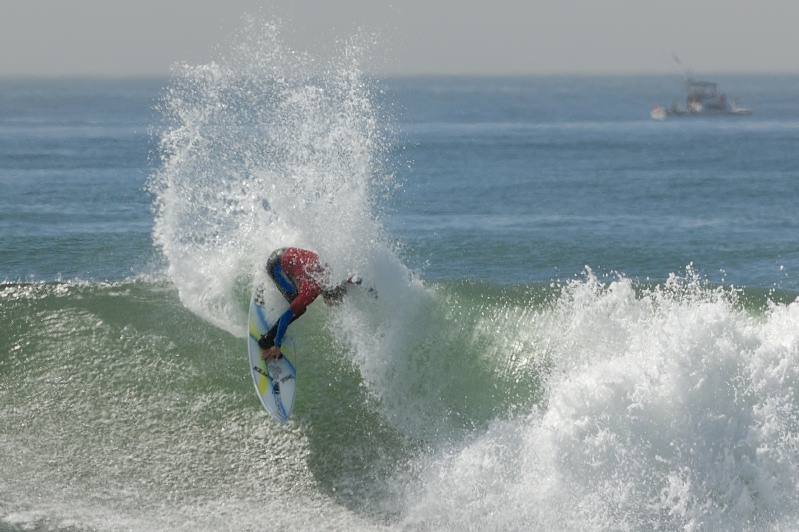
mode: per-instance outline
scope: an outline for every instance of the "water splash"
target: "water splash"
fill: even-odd
[[[378,215],[380,200],[393,178],[383,165],[390,138],[379,127],[379,112],[373,101],[371,83],[360,70],[360,60],[367,50],[363,39],[356,37],[343,44],[337,61],[321,65],[311,57],[287,48],[281,41],[278,25],[249,17],[243,30],[233,39],[229,53],[206,65],[177,65],[161,104],[165,124],[159,135],[160,169],[150,178],[149,189],[155,197],[154,241],[167,259],[169,273],[187,307],[208,321],[237,335],[243,335],[244,305],[255,275],[272,249],[290,244],[316,250],[331,267],[333,276],[343,279],[355,271],[365,278],[374,271],[374,262],[391,263],[394,270],[403,270],[382,233]]]

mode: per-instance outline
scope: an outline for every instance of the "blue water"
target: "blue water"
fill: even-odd
[[[797,193],[797,114],[791,103],[797,82],[796,78],[720,78],[719,83],[741,91],[757,112],[750,117],[677,118],[661,123],[648,118],[649,103],[681,91],[681,80],[667,77],[639,78],[447,79],[400,80],[392,85],[401,105],[410,110],[400,122],[405,148],[401,155],[413,162],[405,177],[406,187],[392,230],[418,247],[417,254],[430,262],[428,273],[437,277],[487,277],[503,282],[532,282],[573,275],[587,265],[597,269],[620,271],[634,278],[660,280],[692,262],[710,278],[744,285],[797,287],[798,237],[793,201]]]
[[[407,262],[430,278],[487,278],[502,283],[546,281],[579,273],[585,265],[642,279],[660,280],[692,263],[710,279],[739,285],[795,289],[799,284],[799,234],[793,203],[798,194],[796,77],[716,77],[720,84],[739,90],[755,113],[750,117],[676,118],[661,123],[648,118],[649,103],[682,93],[679,78],[665,77],[611,78],[436,78],[380,80],[382,92],[374,98],[385,108],[385,124],[393,128],[395,145],[387,158],[401,187],[386,200],[385,224],[393,237],[409,247]],[[0,105],[2,152],[2,275],[6,280],[71,278],[118,279],[141,272],[150,261],[152,214],[144,183],[158,161],[157,147],[151,133],[160,120],[155,107],[169,80],[5,80]]]
[[[88,80],[0,80],[0,189],[1,277],[8,281],[70,279],[120,279],[140,272],[151,245],[150,199],[143,191],[144,183],[152,169],[152,144],[149,131],[157,117],[153,108],[166,80],[107,81]]]
[[[357,46],[319,77],[314,64],[288,51],[268,27],[245,31],[235,52],[205,65],[180,65],[171,79],[0,79],[0,530],[261,530],[270,527],[317,530],[791,530],[799,520],[795,502],[799,493],[799,216],[799,76],[713,76],[721,88],[755,111],[751,116],[649,118],[649,109],[684,94],[679,76],[500,78],[443,77],[372,79],[357,68]],[[244,317],[249,294],[271,249],[290,243],[316,249],[342,278],[356,271],[381,295],[377,301],[357,290],[337,310],[314,305],[292,328],[299,342],[297,403],[290,422],[280,427],[261,410],[247,372]]]

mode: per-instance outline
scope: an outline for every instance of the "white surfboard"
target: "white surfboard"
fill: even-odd
[[[268,362],[261,360],[261,351],[258,342],[262,335],[267,333],[288,307],[288,303],[273,284],[267,282],[255,288],[250,303],[248,345],[250,368],[256,392],[263,406],[272,417],[281,424],[285,423],[291,413],[294,403],[296,388],[295,354],[291,337],[288,331],[284,336],[281,348],[283,356],[279,359]]]

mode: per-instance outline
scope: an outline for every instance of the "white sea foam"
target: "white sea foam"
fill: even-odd
[[[603,286],[590,272],[586,280],[568,285],[552,310],[538,313],[530,323],[537,344],[548,348],[530,355],[547,357],[550,368],[545,401],[524,416],[494,421],[486,429],[419,461],[419,483],[408,489],[405,520],[412,526],[462,530],[557,529],[582,530],[785,530],[795,525],[799,516],[795,503],[799,482],[799,402],[796,395],[799,388],[799,302],[770,306],[761,314],[740,308],[734,291],[706,287],[690,273],[685,280],[674,277],[662,287],[636,295],[630,280],[621,278]]]

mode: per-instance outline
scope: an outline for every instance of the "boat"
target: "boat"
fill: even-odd
[[[739,105],[737,96],[733,97],[731,104],[724,92],[718,92],[716,82],[698,81],[687,76],[686,81],[687,97],[686,102],[687,106],[684,110],[678,106],[674,99],[668,108],[656,104],[649,113],[652,118],[658,120],[663,120],[667,117],[672,116],[722,115],[752,115],[752,110]]]

